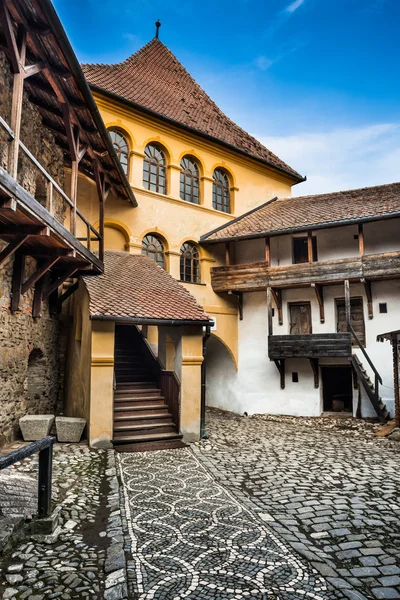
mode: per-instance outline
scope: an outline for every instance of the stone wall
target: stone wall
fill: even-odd
[[[62,399],[59,394],[60,376],[59,325],[57,318],[49,315],[47,304],[44,303],[42,317],[33,320],[32,313],[33,288],[20,298],[20,310],[13,314],[10,310],[11,286],[13,263],[12,257],[0,269],[0,445],[19,437],[20,433],[18,424],[19,418],[25,414],[54,413],[59,412],[62,405]],[[64,182],[64,161],[62,149],[55,145],[53,134],[42,125],[40,114],[25,95],[21,131],[21,139],[42,165],[63,188]],[[20,154],[18,173],[18,182],[48,208],[44,180],[27,158]],[[12,78],[7,61],[0,51],[0,115],[10,124],[11,87]],[[7,170],[8,148],[6,136],[0,133],[0,165]],[[55,194],[54,200],[54,214],[62,223],[65,218],[65,205]],[[25,279],[36,269],[36,260],[27,256],[25,263]],[[0,251],[6,244],[0,240]]]

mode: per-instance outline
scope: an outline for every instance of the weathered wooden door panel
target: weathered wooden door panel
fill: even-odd
[[[362,298],[352,298],[350,303],[351,307],[351,325],[360,341],[365,347],[365,327],[363,307],[363,302]],[[343,299],[336,300],[337,310],[337,332],[346,332],[347,330],[345,303]],[[355,345],[355,340],[353,340],[353,345]]]
[[[310,303],[306,302],[307,303],[297,303],[289,304],[290,318],[290,335],[304,335],[312,333],[311,314],[311,307]]]

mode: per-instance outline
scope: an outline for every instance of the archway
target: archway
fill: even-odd
[[[236,399],[238,392],[236,383],[237,377],[237,370],[231,354],[226,345],[215,335],[211,335],[210,339],[207,341],[206,366],[206,405],[208,406],[236,412],[238,405]]]

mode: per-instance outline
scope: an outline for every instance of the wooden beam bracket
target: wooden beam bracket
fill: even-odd
[[[48,299],[50,295],[54,292],[68,279],[73,276],[73,275],[77,270],[76,265],[67,270],[54,281],[48,287],[43,293],[42,298],[44,300]]]
[[[79,285],[79,281],[77,281],[66,290],[58,299],[58,305],[60,311],[63,302],[66,300],[78,289]]]
[[[22,295],[23,295],[44,276],[54,264],[58,261],[60,257],[59,256],[53,257],[44,261],[43,263],[39,264],[37,270],[22,284],[21,291]]]
[[[280,375],[280,385],[281,389],[285,389],[285,359],[275,359],[274,361]]]
[[[13,268],[12,280],[11,301],[11,311],[15,312],[19,310],[19,305],[21,294],[21,290],[24,273],[25,262],[25,258],[22,252],[17,252],[15,256]]]
[[[318,358],[309,358],[310,364],[313,372],[314,378],[314,386],[315,388],[319,388],[319,363]]]
[[[239,316],[240,321],[241,320],[243,320],[243,293],[241,292],[233,292],[233,293],[237,298],[237,304]]]
[[[22,245],[29,236],[27,235],[17,235],[13,241],[9,243],[7,247],[3,249],[0,253],[0,266],[11,256],[15,253],[18,248]]]
[[[320,316],[320,322],[323,323],[325,322],[324,305],[324,301],[323,286],[316,284],[311,284],[314,289],[319,306]]]
[[[366,293],[368,309],[368,313],[369,319],[373,319],[373,308],[372,293],[372,289],[371,282],[364,278],[361,280],[364,285],[365,293]]]
[[[278,311],[278,315],[279,325],[283,325],[283,321],[282,300],[282,291],[279,289],[275,288],[271,288],[271,292],[274,299],[274,301]]]

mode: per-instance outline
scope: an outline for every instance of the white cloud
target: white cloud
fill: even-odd
[[[267,56],[260,56],[256,58],[255,63],[258,68],[262,71],[266,71],[267,70],[273,65],[275,61],[266,57]]]
[[[292,13],[296,11],[301,5],[303,5],[305,0],[294,0],[294,2],[293,2],[287,6],[285,10],[290,13]]]
[[[307,177],[307,181],[293,188],[294,195],[320,193],[387,183],[400,180],[399,166],[400,162],[400,123],[385,123],[349,128],[343,128],[322,132],[270,137],[261,135],[255,136],[265,145],[291,166]]]

